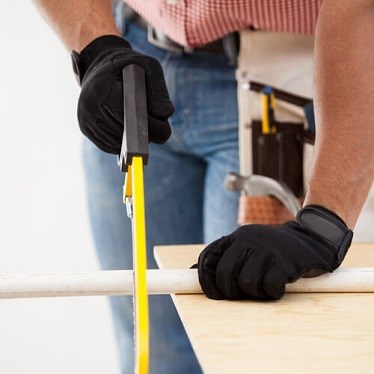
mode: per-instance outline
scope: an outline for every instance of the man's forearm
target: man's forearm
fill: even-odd
[[[116,27],[111,7],[111,0],[106,0],[34,0],[34,2],[40,10],[46,20],[56,32],[68,50],[75,50],[79,52],[88,44],[97,37],[110,34],[115,35],[120,35]]]
[[[319,204],[337,213],[346,223],[352,229],[357,220],[373,181],[374,175],[374,96],[373,74],[374,70],[374,0],[352,0],[325,0],[321,9],[317,26],[315,45],[315,109],[317,128],[314,163],[309,177],[308,189],[305,204]]]

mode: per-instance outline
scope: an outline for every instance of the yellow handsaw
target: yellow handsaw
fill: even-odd
[[[148,162],[148,126],[145,79],[145,72],[141,67],[131,64],[122,70],[123,86],[124,118],[124,132],[122,142],[121,153],[119,157],[120,170],[126,173],[123,195],[123,201],[126,205],[127,214],[132,220],[133,260],[134,286],[134,308],[135,328],[134,332],[135,344],[135,374],[147,374],[149,365],[149,329],[148,296],[146,278],[147,261],[146,256],[146,236],[143,175],[143,168]]]

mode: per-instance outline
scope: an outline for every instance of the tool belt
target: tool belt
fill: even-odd
[[[266,89],[270,89],[274,94],[276,102],[283,101],[300,107],[304,110],[307,121],[307,129],[303,122],[285,121],[278,121],[274,116],[272,124],[276,130],[272,133],[263,133],[263,121],[254,119],[250,125],[252,133],[252,152],[253,174],[271,178],[279,182],[284,188],[288,188],[299,200],[301,206],[304,194],[303,155],[304,143],[314,145],[315,135],[315,127],[313,109],[313,100],[292,94],[285,91],[256,82],[248,82],[248,89],[260,94]],[[293,214],[277,199],[271,196],[253,196],[246,194],[241,195],[239,207],[239,223],[246,223],[281,224],[294,218]]]
[[[268,177],[284,186],[285,193],[297,198],[300,207],[305,193],[305,177],[309,168],[315,133],[313,110],[313,104],[311,99],[312,85],[313,38],[307,36],[266,32],[251,32],[247,30],[241,33],[241,48],[237,73],[238,89],[240,174],[247,184],[251,184],[251,176]],[[267,191],[262,194],[257,190],[248,188],[242,191],[239,203],[238,220],[240,224],[258,223],[279,225],[290,219],[294,219],[295,209],[291,212],[279,199]],[[272,128],[264,132],[263,123],[262,97],[264,89],[271,90],[275,100],[275,108],[268,113],[272,118]],[[247,191],[255,190],[255,195]]]

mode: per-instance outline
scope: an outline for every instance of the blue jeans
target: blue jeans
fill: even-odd
[[[149,164],[145,169],[145,191],[148,255],[148,268],[157,268],[152,252],[154,245],[207,243],[233,231],[237,226],[238,194],[224,189],[222,180],[229,171],[238,171],[238,119],[236,97],[235,69],[228,66],[224,56],[204,53],[181,55],[166,52],[147,43],[145,31],[134,25],[127,25],[126,39],[131,43],[134,49],[157,58],[164,68],[167,85],[176,110],[171,122],[173,133],[171,139],[164,145],[149,144]],[[127,218],[125,208],[121,202],[124,175],[119,171],[115,156],[102,152],[85,139],[83,151],[91,225],[99,259],[103,269],[132,269],[131,221]],[[169,296],[150,296],[150,373],[173,373],[185,374],[201,373],[200,368],[173,304]],[[110,302],[115,325],[121,360],[122,373],[133,373],[133,306],[131,297],[111,297]]]

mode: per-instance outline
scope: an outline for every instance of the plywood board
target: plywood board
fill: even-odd
[[[221,301],[209,300],[203,295],[174,295],[173,299],[204,372],[208,374],[245,373],[374,373],[374,294],[286,294],[282,300],[274,302],[236,301]],[[155,247],[155,254],[160,268],[187,268],[194,264],[203,245]],[[342,266],[347,267],[374,267],[374,244],[353,244]]]

